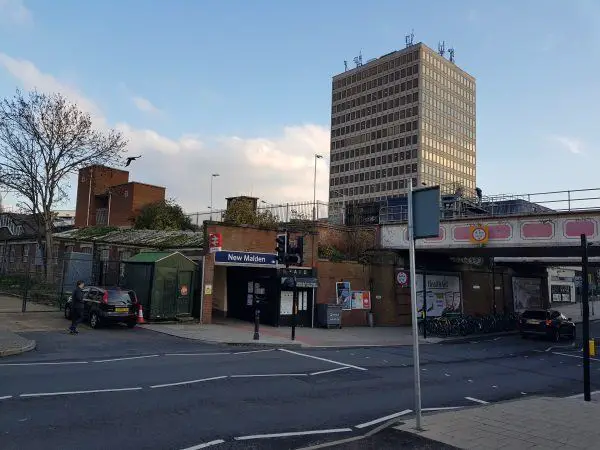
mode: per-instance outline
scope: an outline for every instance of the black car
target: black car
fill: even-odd
[[[523,312],[520,317],[519,322],[519,328],[522,338],[535,335],[545,337],[557,342],[564,337],[575,340],[576,336],[576,327],[574,323],[571,319],[566,317],[558,311],[550,309],[530,309]]]
[[[83,319],[88,320],[91,327],[96,328],[103,324],[112,323],[124,323],[130,328],[135,327],[137,321],[138,303],[135,291],[122,289],[117,287],[113,288],[104,288],[91,286],[87,286],[83,289],[84,295],[84,302]],[[67,319],[71,320],[72,300],[70,296],[65,305],[64,314]]]

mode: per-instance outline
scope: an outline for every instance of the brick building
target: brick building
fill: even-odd
[[[94,165],[79,170],[75,219],[75,227],[80,228],[91,226],[105,226],[130,227],[133,219],[143,207],[149,204],[165,201],[165,188],[143,183],[129,181],[129,172],[122,170],[99,165]]]

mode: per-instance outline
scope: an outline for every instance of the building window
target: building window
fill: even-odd
[[[23,244],[23,254],[22,261],[24,262],[28,262],[29,252],[29,248],[30,248],[29,244],[25,244],[24,246]]]
[[[109,259],[110,253],[109,249],[102,249],[101,252],[100,257],[101,261],[108,261]]]

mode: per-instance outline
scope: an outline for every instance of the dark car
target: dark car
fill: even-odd
[[[103,324],[112,323],[124,323],[130,328],[135,327],[137,321],[138,303],[136,295],[134,291],[120,288],[104,288],[91,286],[87,286],[83,289],[84,293],[84,302],[83,319],[88,320],[91,327],[96,328]],[[71,320],[72,300],[70,296],[65,305],[64,314],[67,319]]]
[[[550,309],[531,309],[524,311],[521,315],[519,322],[519,329],[522,337],[525,338],[529,336],[538,336],[545,337],[557,342],[564,337],[575,340],[576,336],[576,327],[574,323],[571,319],[566,317],[558,311]]]

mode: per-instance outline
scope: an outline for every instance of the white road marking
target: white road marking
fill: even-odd
[[[558,355],[575,358],[582,359],[585,357],[578,355],[574,355],[565,353],[557,352],[552,352],[553,354]],[[590,356],[590,360],[596,361],[600,361],[600,359],[591,357]]]
[[[229,352],[220,352],[218,353],[170,353],[163,355],[166,356],[212,356],[225,355],[229,355],[233,353]]]
[[[67,365],[84,364],[88,364],[88,361],[63,361],[61,362],[43,362],[21,363],[6,363],[0,364],[0,368],[2,366],[30,366],[53,365]]]
[[[268,377],[289,377],[306,376],[309,374],[303,373],[284,373],[280,374],[259,374],[237,375],[232,375],[229,377],[234,378],[247,378]]]
[[[475,398],[471,397],[463,397],[466,399],[473,402],[481,404],[488,404],[489,402]]]
[[[451,375],[447,373],[443,374],[447,377],[450,377]]]
[[[428,411],[433,411],[452,410],[460,409],[463,407],[459,406],[455,406],[451,407],[436,407],[428,408],[424,408],[421,410],[425,412]]]
[[[491,340],[496,341],[497,341],[501,339],[501,337],[497,337]]]
[[[112,362],[129,360],[142,359],[158,357],[160,355],[156,354],[154,355],[146,355],[142,356],[126,357],[118,358],[102,360],[95,360],[91,362],[95,363],[101,363]]]
[[[527,395],[527,393],[525,392],[521,392],[521,395]]]
[[[280,351],[296,355],[314,359],[322,361],[327,362],[341,366],[352,368],[363,371],[367,371],[368,369],[361,367],[357,366],[336,361],[329,359],[306,354],[282,348],[278,349]]]
[[[199,383],[203,382],[216,380],[223,379],[227,378],[227,376],[220,376],[216,377],[213,377],[201,379],[184,381],[182,382],[169,383],[165,384],[154,385],[150,386],[151,389],[168,387],[185,385]]]
[[[215,440],[208,442],[189,447],[181,450],[198,450],[210,447],[216,445],[224,443],[225,441],[221,439],[217,440]]]
[[[468,379],[467,382],[469,383],[473,383],[473,380],[472,379]]]
[[[272,434],[254,435],[244,436],[238,437],[234,437],[234,440],[239,441],[250,440],[263,439],[285,437],[301,436],[323,434],[342,433],[346,432],[350,432],[353,430],[349,428],[338,428],[336,429],[313,430],[311,431],[289,432]]]
[[[132,391],[138,391],[144,389],[141,387],[134,387],[130,388],[103,389],[94,390],[76,391],[51,392],[43,393],[39,393],[21,394],[20,397],[25,398],[42,397],[53,396],[76,395],[82,394],[105,393],[117,392]]]
[[[409,409],[406,409],[406,410],[386,416],[367,422],[356,425],[355,428],[361,429],[364,428],[377,424],[399,417],[409,414],[413,411]]]
[[[496,385],[492,385],[492,388],[497,389],[497,386]]]
[[[265,349],[261,350],[257,350],[247,351],[236,352],[232,353],[235,355],[244,354],[258,353],[265,352],[271,352],[277,350],[275,349]]]
[[[334,372],[344,370],[350,369],[350,367],[338,367],[340,368],[335,368],[333,369],[316,372],[310,373],[311,376],[320,375]]]
[[[2,396],[1,395],[0,400],[4,400],[12,398],[12,395],[7,395],[9,396]]]

